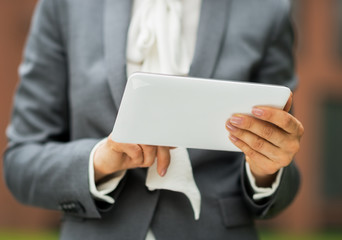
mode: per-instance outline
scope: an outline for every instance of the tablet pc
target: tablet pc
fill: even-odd
[[[128,79],[121,104],[118,113],[113,129],[112,138],[115,142],[191,148],[217,150],[240,151],[228,138],[228,132],[225,127],[226,121],[235,113],[251,114],[252,107],[258,105],[271,106],[281,109],[285,106],[291,92],[287,87],[272,85],[208,79],[144,73],[134,73]]]

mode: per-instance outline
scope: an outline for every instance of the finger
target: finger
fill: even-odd
[[[132,144],[120,143],[121,147],[124,153],[128,156],[128,160],[130,160],[128,163],[128,168],[131,168],[138,167],[144,164],[144,155],[143,150],[141,146],[136,144]]]
[[[275,160],[281,159],[282,155],[282,150],[278,147],[269,142],[263,138],[260,137],[251,132],[241,129],[237,128],[230,124],[228,124],[227,127],[231,135],[241,140],[245,143],[252,149],[257,152],[260,153],[270,159]]]
[[[246,130],[251,132],[259,136],[260,137],[265,139],[276,146],[280,147],[286,139],[287,138],[289,134],[273,124],[270,124],[270,123],[250,116],[237,114],[233,116],[233,117],[229,119],[226,125],[228,131],[231,131],[235,129],[229,126],[231,126]]]
[[[112,134],[111,133],[107,139],[106,144],[108,144],[111,149],[112,150],[118,153],[126,153],[126,155],[129,151],[133,157],[134,154],[134,151],[139,151],[141,150],[139,146],[137,144],[123,143],[117,142],[111,139]]]
[[[139,145],[135,144],[123,143],[119,143],[111,139],[110,135],[107,139],[106,143],[108,146],[114,153],[121,154],[123,161],[124,159],[124,164],[127,168],[131,168],[136,167],[144,163],[143,151],[141,147]]]
[[[170,162],[170,152],[168,147],[164,147],[158,146],[157,153],[157,170],[160,176],[164,176],[166,174],[168,166],[169,166]]]
[[[291,134],[297,134],[297,133],[301,132],[302,125],[301,124],[297,119],[287,112],[283,110],[270,107],[254,107],[252,110],[253,115],[258,118],[265,121],[269,122],[279,127],[285,131]]]
[[[106,143],[110,149],[116,152],[120,153],[124,152],[123,151],[121,143],[115,142],[117,141],[112,140],[112,134],[110,134],[107,139]]]
[[[154,162],[156,158],[157,154],[157,148],[156,146],[146,145],[140,145],[143,151],[143,157],[144,159],[142,167],[150,167]]]
[[[290,96],[284,108],[284,111],[289,112],[291,108],[293,100],[293,93],[291,92]]]
[[[254,150],[247,144],[230,134],[229,138],[235,146],[236,146],[245,154],[246,158],[251,165],[255,165],[257,169],[258,168],[259,168],[261,172],[259,173],[264,174],[272,174],[278,171],[279,169],[276,163],[262,154]]]

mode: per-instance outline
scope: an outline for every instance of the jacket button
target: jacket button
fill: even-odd
[[[66,213],[76,213],[74,214],[80,213],[84,213],[85,211],[85,210],[82,204],[77,201],[75,202],[64,202],[59,204],[58,209],[65,212]]]

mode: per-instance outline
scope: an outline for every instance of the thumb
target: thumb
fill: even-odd
[[[284,111],[289,112],[291,108],[293,100],[293,94],[291,91],[291,94],[284,108]]]

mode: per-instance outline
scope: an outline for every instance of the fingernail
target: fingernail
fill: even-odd
[[[230,120],[231,123],[235,125],[240,125],[242,123],[243,119],[242,117],[233,116]]]
[[[232,123],[227,123],[226,126],[230,131],[234,132],[238,129],[232,125],[230,124]]]
[[[167,169],[165,169],[161,171],[160,175],[163,177],[164,177],[167,171]]]
[[[229,137],[231,141],[236,142],[238,140],[235,136],[231,135]]]
[[[254,108],[253,107],[252,112],[255,116],[259,116],[259,117],[263,115],[264,114],[264,110],[263,110],[259,108]]]

